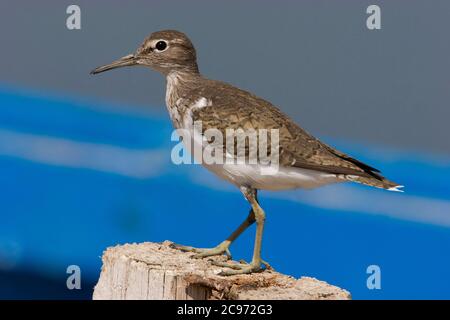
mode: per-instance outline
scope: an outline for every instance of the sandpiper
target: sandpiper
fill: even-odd
[[[213,128],[224,131],[230,128],[261,129],[277,129],[279,133],[279,170],[272,174],[262,174],[259,165],[239,164],[227,164],[205,166],[210,170],[238,187],[251,206],[250,212],[245,220],[229,237],[214,248],[203,249],[184,246],[176,246],[182,250],[196,252],[195,257],[200,258],[224,254],[230,257],[229,246],[242,232],[256,221],[257,227],[252,261],[248,264],[216,263],[226,269],[220,274],[227,275],[250,273],[262,270],[269,265],[261,258],[261,245],[265,218],[265,214],[257,199],[257,190],[277,190],[301,188],[312,188],[332,183],[350,181],[398,192],[401,186],[383,177],[378,170],[351,157],[321,142],[301,128],[275,106],[253,94],[223,82],[207,79],[200,74],[197,63],[196,52],[192,43],[184,33],[173,30],[165,30],[151,34],[135,52],[111,63],[97,68],[90,73],[95,74],[121,67],[142,65],[163,73],[167,80],[166,103],[174,128],[192,130],[194,121],[202,121],[203,130]]]

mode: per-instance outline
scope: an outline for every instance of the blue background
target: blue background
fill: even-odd
[[[170,160],[170,151],[175,142],[170,142],[171,126],[165,113],[126,113],[66,97],[49,97],[30,91],[22,91],[4,86],[0,93],[0,298],[90,298],[101,267],[100,256],[106,247],[127,242],[160,241],[169,239],[175,242],[197,246],[213,246],[224,239],[247,215],[248,205],[238,191],[219,180],[197,165],[173,165]],[[344,184],[308,191],[261,193],[261,202],[268,215],[263,245],[263,256],[279,271],[296,277],[312,276],[349,290],[355,299],[431,298],[450,299],[450,259],[447,251],[450,246],[449,192],[446,181],[450,175],[450,163],[447,159],[396,151],[392,149],[331,140],[324,137],[326,141],[379,168],[390,177],[406,185],[406,193],[394,193],[353,184]],[[254,229],[250,228],[231,248],[234,257],[249,259],[252,251]],[[82,290],[66,290],[66,267],[73,264],[79,265],[82,271]],[[366,267],[374,264],[381,267],[381,290],[368,290]],[[108,158],[111,153],[108,148],[116,148],[118,157]],[[148,153],[141,158],[139,151]]]

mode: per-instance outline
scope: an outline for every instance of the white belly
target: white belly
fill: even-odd
[[[222,178],[225,179],[238,186],[246,185],[257,189],[268,190],[280,190],[302,188],[313,188],[328,184],[339,182],[344,180],[339,179],[336,175],[312,170],[296,168],[281,167],[273,173],[267,173],[267,170],[262,170],[262,167],[258,165],[241,164],[215,164],[213,165],[205,165],[206,168]]]

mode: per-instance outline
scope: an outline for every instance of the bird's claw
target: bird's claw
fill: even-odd
[[[253,261],[249,263],[244,260],[239,260],[239,263],[226,262],[212,261],[212,264],[216,266],[232,269],[233,270],[223,270],[217,275],[226,276],[242,274],[249,274],[259,272],[266,270],[270,271],[274,271],[273,267],[267,262],[263,260],[259,260],[261,262]],[[261,267],[264,266],[264,268]]]
[[[264,270],[261,265],[264,263],[259,263],[255,262],[247,263],[243,261],[240,261],[240,263],[226,263],[222,262],[212,261],[212,264],[218,266],[228,268],[233,270],[223,270],[217,275],[223,276],[227,276],[243,274],[248,274],[265,271]]]
[[[187,246],[175,244],[171,244],[172,248],[180,250],[184,252],[192,252],[196,254],[191,257],[197,259],[214,256],[225,255],[228,259],[232,260],[232,256],[228,246],[221,244],[213,248],[198,248]]]
[[[263,260],[261,260],[261,262],[265,267],[265,269],[271,271],[275,271],[275,270],[267,261]]]

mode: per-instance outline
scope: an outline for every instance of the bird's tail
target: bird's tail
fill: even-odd
[[[378,188],[386,189],[386,190],[390,191],[405,192],[399,188],[401,188],[405,187],[402,185],[400,185],[385,178],[380,175],[377,175],[373,177],[367,177],[352,175],[345,175],[344,178],[345,180],[363,184],[366,185]]]

